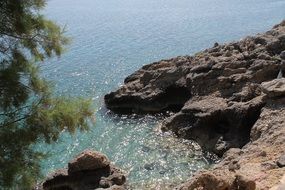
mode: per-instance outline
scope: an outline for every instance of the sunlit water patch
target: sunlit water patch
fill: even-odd
[[[151,115],[141,116],[133,115],[129,116],[115,115],[105,111],[98,111],[96,124],[103,127],[92,127],[88,133],[78,133],[72,137],[63,132],[60,140],[55,144],[48,146],[42,144],[39,148],[52,155],[44,161],[43,165],[45,169],[45,173],[49,172],[54,168],[66,167],[66,161],[70,159],[84,149],[91,149],[100,151],[106,154],[112,161],[127,173],[129,185],[133,188],[149,188],[159,186],[165,188],[170,184],[172,185],[187,179],[195,172],[204,168],[208,168],[213,161],[215,161],[215,157],[206,156],[197,144],[193,142],[176,138],[170,133],[161,133],[158,128],[160,123],[164,116],[160,115]]]

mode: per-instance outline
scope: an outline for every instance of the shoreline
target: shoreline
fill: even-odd
[[[146,65],[126,78],[123,86],[116,91],[106,95],[105,100],[107,108],[117,113],[137,113],[141,114],[148,113],[159,113],[169,110],[177,113],[164,121],[162,129],[166,131],[171,130],[179,137],[196,141],[207,151],[213,152],[222,158],[222,161],[211,170],[198,172],[193,179],[177,187],[177,189],[193,189],[197,188],[212,189],[234,189],[239,186],[248,189],[269,189],[278,183],[285,172],[284,166],[277,163],[283,160],[285,152],[285,130],[283,126],[285,121],[284,115],[285,99],[285,80],[282,75],[285,71],[285,20],[265,33],[246,38],[240,41],[220,45],[216,42],[213,47],[197,53],[193,56],[182,56]],[[272,127],[267,126],[272,123]]]
[[[197,53],[193,56],[182,56],[146,65],[126,78],[123,85],[116,91],[106,95],[105,99],[106,107],[116,113],[132,114],[161,113],[172,110],[175,114],[168,117],[162,122],[161,131],[172,131],[178,138],[193,140],[199,144],[203,150],[219,155],[221,161],[215,164],[210,169],[197,171],[193,177],[177,186],[173,184],[166,184],[177,190],[190,190],[194,189],[213,190],[236,190],[240,189],[247,190],[276,190],[284,188],[285,158],[285,79],[283,75],[285,71],[285,20],[266,33],[246,38],[240,41],[220,45],[216,42],[213,47]],[[110,163],[107,157],[98,152],[86,151],[79,155],[69,163],[68,168],[56,171],[47,178],[37,189],[51,189],[55,188],[84,189],[88,187],[115,190],[130,189],[125,174],[118,168]],[[160,183],[155,188],[163,188]],[[95,175],[97,180],[92,181]]]

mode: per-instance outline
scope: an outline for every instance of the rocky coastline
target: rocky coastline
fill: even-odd
[[[174,190],[280,190],[285,189],[285,79],[283,75],[285,71],[285,20],[269,31],[252,37],[247,37],[243,40],[222,45],[215,43],[214,47],[207,49],[192,56],[182,56],[153,63],[145,66],[126,78],[123,86],[116,91],[105,96],[106,107],[116,113],[132,114],[161,113],[168,111],[175,113],[164,120],[161,126],[161,131],[171,131],[179,138],[194,140],[206,151],[214,153],[222,159],[209,170],[199,171],[189,180],[177,186]],[[104,154],[94,151],[86,150],[69,162],[67,168],[60,169],[52,173],[34,189],[41,190],[74,190],[101,189],[118,190],[129,189],[124,172],[112,164]]]
[[[200,52],[192,56],[182,56],[146,65],[126,78],[123,85],[117,90],[106,95],[105,99],[106,107],[114,112],[127,114],[136,113],[140,114],[149,113],[162,113],[169,110],[176,113],[163,122],[161,130],[166,131],[171,131],[181,138],[190,139],[198,142],[203,149],[214,153],[221,157],[221,162],[215,165],[209,171],[200,171],[192,178],[175,189],[233,190],[238,189],[250,190],[255,189],[281,189],[285,186],[281,179],[285,173],[285,79],[283,75],[285,71],[285,20],[265,33],[222,45],[215,43],[213,47]]]

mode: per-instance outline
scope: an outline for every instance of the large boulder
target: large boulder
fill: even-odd
[[[110,162],[106,156],[106,155],[103,154],[99,152],[88,150],[86,150],[79,155],[74,158],[73,160],[68,163],[68,173],[72,174],[73,173],[88,170],[94,170],[104,168],[109,166],[110,164]]]
[[[126,178],[123,172],[118,168],[111,164],[107,157],[103,154],[96,151],[86,150],[74,158],[68,165],[68,169],[61,169],[54,172],[48,175],[44,182],[35,189],[50,190],[63,190],[61,189],[70,190],[81,190],[98,189],[102,188],[107,189],[126,189],[125,182],[126,182]]]
[[[196,175],[194,178],[187,182],[177,187],[176,186],[176,190],[192,190],[196,189],[211,190],[225,190],[229,189],[230,185],[233,180],[231,175],[227,175],[223,174],[222,175],[218,173],[214,174],[207,172],[206,172],[199,175]]]

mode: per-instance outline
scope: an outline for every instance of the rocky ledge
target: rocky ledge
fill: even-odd
[[[68,164],[68,169],[60,169],[48,175],[47,179],[35,189],[40,190],[86,190],[95,189],[122,190],[126,189],[125,185],[126,178],[123,172],[118,168],[111,164],[107,157],[105,155],[95,151],[86,150],[72,160]]]
[[[285,79],[282,75],[285,71],[285,20],[267,32],[251,37],[247,37],[243,40],[222,45],[215,43],[214,47],[207,49],[192,56],[182,56],[153,63],[145,66],[126,78],[123,86],[116,91],[105,96],[106,107],[117,113],[157,113],[169,110],[175,113],[164,121],[161,130],[166,131],[172,131],[179,137],[197,141],[205,150],[213,152],[222,158],[222,161],[209,171],[202,171],[189,181],[176,188],[185,189],[225,190],[230,189],[269,189],[278,183],[285,171],[284,165],[285,145]]]

